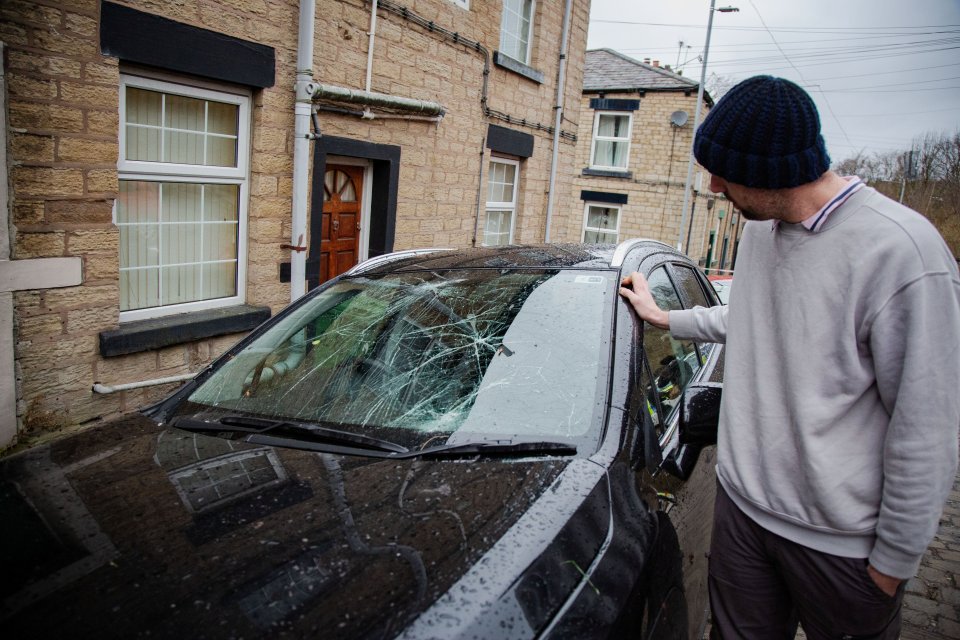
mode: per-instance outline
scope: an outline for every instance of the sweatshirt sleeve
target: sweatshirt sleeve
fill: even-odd
[[[725,343],[727,330],[728,305],[705,307],[699,306],[686,310],[669,310],[669,320],[670,332],[673,337],[681,339],[690,339],[701,342]]]
[[[936,532],[943,507],[953,484],[957,467],[960,420],[960,394],[956,388],[960,376],[960,282],[952,272],[923,275],[901,288],[878,310],[872,323],[869,341],[879,395],[890,416],[883,449],[883,487],[875,544],[868,561],[880,572],[903,579],[911,578],[917,570],[923,554]]]

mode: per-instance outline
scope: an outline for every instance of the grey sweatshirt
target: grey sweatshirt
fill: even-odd
[[[866,558],[880,572],[903,579],[913,576],[933,535],[956,472],[960,423],[960,279],[956,261],[935,228],[922,216],[865,187],[835,210],[816,234],[799,225],[752,222],[745,225],[728,306],[669,312],[670,330],[675,337],[726,343],[717,471],[720,482],[738,506],[764,528],[807,547],[843,557]]]

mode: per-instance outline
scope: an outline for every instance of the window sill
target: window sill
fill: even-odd
[[[110,357],[153,350],[212,337],[249,331],[271,317],[271,308],[247,305],[234,306],[126,323],[116,329],[100,332],[99,337],[100,354],[104,357]]]
[[[503,54],[498,51],[494,51],[493,58],[493,63],[497,66],[525,77],[539,84],[543,84],[545,77],[543,73],[527,65],[517,61]]]
[[[608,177],[617,178],[632,179],[632,171],[622,171],[601,169],[585,168],[582,171],[582,175],[587,176]]]

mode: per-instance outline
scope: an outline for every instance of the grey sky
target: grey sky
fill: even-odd
[[[716,7],[738,6],[738,13],[715,13],[706,71],[739,80],[762,72],[788,78],[805,87],[818,104],[828,149],[836,162],[863,150],[869,153],[908,149],[913,138],[930,131],[952,133],[960,129],[960,0],[915,0],[908,2],[873,0],[807,0],[801,3],[782,0],[717,0]],[[675,68],[679,61],[685,76],[699,81],[702,66],[696,57],[703,53],[710,0],[593,0],[587,48],[610,48],[640,60],[648,57]]]

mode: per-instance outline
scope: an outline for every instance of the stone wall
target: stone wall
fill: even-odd
[[[632,135],[627,169],[631,177],[612,177],[584,175],[583,170],[589,167],[595,111],[589,107],[591,98],[596,98],[598,94],[584,94],[581,98],[579,133],[574,169],[575,173],[572,196],[573,205],[567,218],[565,234],[568,241],[582,240],[585,204],[580,198],[583,190],[625,194],[629,200],[621,209],[619,240],[638,237],[657,239],[673,246],[677,245],[692,136],[697,92],[650,92],[641,96],[636,93],[605,93],[604,98],[639,100],[639,110],[633,112]],[[693,187],[698,173],[702,174],[701,190],[694,209],[689,254],[695,261],[706,256],[707,246],[704,240],[712,227],[706,214],[709,191],[709,174],[695,163]],[[671,124],[671,114],[680,109],[690,116],[685,126],[677,128]],[[709,109],[705,103],[701,113],[701,121]],[[691,187],[691,202],[695,196]]]
[[[233,335],[108,358],[99,355],[98,335],[119,326],[118,231],[111,216],[118,189],[119,61],[99,53],[99,0],[7,0],[0,5],[0,38],[7,46],[5,69],[9,90],[9,138],[6,150],[10,176],[13,259],[78,256],[83,259],[83,283],[78,287],[16,292],[15,303],[18,416],[21,434],[88,422],[133,410],[170,392],[170,385],[99,396],[90,390],[94,382],[118,384],[196,372],[242,336]],[[513,123],[484,117],[481,103],[484,57],[383,10],[378,15],[371,91],[442,103],[447,113],[440,123],[400,120],[364,120],[351,116],[319,112],[321,134],[402,147],[394,249],[434,246],[470,246],[476,221],[481,162],[485,168],[492,152],[483,146],[488,123],[534,135],[534,155],[522,162],[515,242],[541,242],[544,237],[552,135],[519,123],[553,126],[563,2],[537,2],[531,67],[543,73],[543,84],[491,64],[488,91],[488,107],[510,115]],[[136,0],[116,3],[275,49],[276,84],[253,93],[246,302],[279,310],[289,301],[289,285],[279,282],[279,265],[291,257],[280,245],[291,241],[295,65],[299,3],[295,0]],[[317,0],[314,73],[316,82],[363,89],[371,5],[363,0]],[[493,51],[498,48],[501,4],[498,0],[473,0],[467,11],[446,0],[411,0],[402,3],[414,12]],[[580,135],[579,115],[589,0],[576,0],[571,25],[563,130]],[[557,181],[557,210],[565,210],[573,182],[575,143],[562,139]]]

